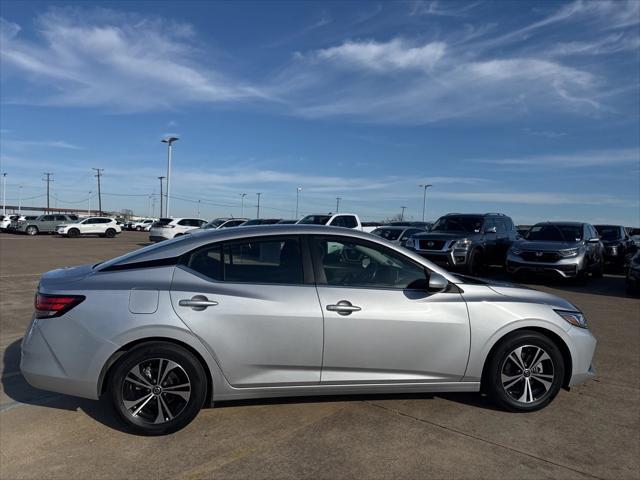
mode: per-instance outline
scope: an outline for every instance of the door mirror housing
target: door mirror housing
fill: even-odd
[[[443,276],[437,273],[433,272],[429,275],[428,290],[431,293],[437,293],[446,290],[449,284],[448,280]]]

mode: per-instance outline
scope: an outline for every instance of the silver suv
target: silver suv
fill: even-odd
[[[78,215],[48,214],[44,215],[41,215],[32,220],[27,220],[17,225],[16,232],[23,233],[30,235],[36,235],[40,233],[53,233],[56,231],[56,227],[62,223],[70,223],[78,221]]]

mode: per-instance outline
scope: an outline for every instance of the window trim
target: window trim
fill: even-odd
[[[306,235],[312,259],[316,286],[334,288],[355,289],[395,291],[411,291],[426,292],[426,290],[395,287],[373,286],[343,285],[334,285],[328,284],[318,253],[312,246],[316,244],[316,241],[320,239],[330,241],[344,242],[349,241],[363,244],[370,248],[381,249],[385,252],[391,252],[391,256],[398,256],[409,263],[423,270],[425,274],[425,281],[432,272],[429,268],[393,249],[375,242],[364,239],[331,233],[326,235]]]

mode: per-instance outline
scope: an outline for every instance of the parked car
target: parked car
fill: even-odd
[[[264,218],[262,219],[253,219],[247,220],[239,225],[240,226],[247,226],[266,225],[270,225],[279,223],[281,219],[268,219]]]
[[[225,217],[221,217],[213,220],[205,224],[201,229],[208,230],[213,229],[228,228],[238,226],[249,220],[250,219],[244,218]]]
[[[640,251],[637,251],[633,257],[630,260],[627,266],[626,275],[626,284],[627,292],[631,294],[636,294],[640,293]]]
[[[519,237],[524,238],[530,229],[531,227],[531,225],[517,225],[516,228],[517,233]]]
[[[637,247],[640,248],[640,229],[636,228],[629,228],[628,230],[628,234]]]
[[[16,232],[18,228],[18,227],[22,222],[34,220],[37,218],[37,215],[31,215],[25,216],[21,215],[16,219],[12,220],[7,230],[11,232]]]
[[[222,400],[299,395],[453,391],[461,392],[485,391],[500,407],[516,411],[533,411],[548,405],[560,390],[589,380],[595,374],[591,364],[596,342],[580,309],[562,298],[509,284],[491,283],[452,274],[408,250],[356,230],[304,225],[283,225],[212,230],[147,247],[103,263],[47,272],[39,279],[34,316],[22,342],[20,370],[28,382],[37,388],[93,399],[106,395],[128,428],[150,436],[171,433],[191,422],[203,405]]]
[[[623,269],[631,256],[637,249],[635,244],[623,226],[615,225],[595,225],[595,228],[604,246],[604,255],[605,265],[609,264],[613,267],[619,269]]]
[[[387,240],[398,244],[404,246],[409,238],[413,235],[425,232],[423,228],[400,226],[383,226],[377,228],[371,232],[372,234],[383,238]]]
[[[278,220],[278,224],[295,224],[299,221],[298,220],[292,219],[283,219],[279,221]]]
[[[398,226],[415,227],[420,228],[423,230],[429,231],[433,224],[432,222],[412,221],[394,221],[386,224],[386,226]]]
[[[181,236],[190,231],[196,229],[203,227],[207,223],[205,220],[194,218],[162,218],[153,224],[149,232],[149,240],[152,242],[157,242],[170,239]]]
[[[16,229],[16,232],[23,233],[30,235],[36,235],[40,233],[55,233],[57,226],[64,223],[71,223],[79,220],[79,216],[71,214],[67,215],[63,214],[46,214],[38,216],[35,220],[27,220],[23,223],[19,223]]]
[[[604,248],[596,230],[592,225],[586,223],[570,222],[545,222],[536,224],[530,229],[525,238],[513,244],[509,252],[507,260],[507,273],[516,275],[522,273],[549,274],[565,278],[571,278],[586,279],[588,272],[595,277],[602,277],[604,265]]]
[[[460,270],[472,275],[476,275],[482,272],[487,265],[504,265],[508,249],[516,239],[516,230],[510,217],[500,213],[470,214],[451,213],[437,219],[429,231],[415,235],[407,241],[405,246],[415,251],[422,256],[438,264],[451,269]]]
[[[137,221],[131,223],[130,228],[131,230],[140,231],[149,231],[151,227],[156,220],[154,219],[145,219]]]
[[[88,217],[72,223],[57,225],[56,232],[58,235],[73,238],[81,236],[94,235],[102,237],[113,238],[122,231],[116,220],[108,217]]]
[[[13,221],[17,221],[19,217],[19,215],[0,215],[0,231],[7,231]]]
[[[299,220],[296,224],[305,224],[322,225],[354,229],[364,231],[369,233],[378,227],[372,226],[363,227],[363,226],[358,215],[349,213],[330,213],[328,214],[316,214],[308,215]]]

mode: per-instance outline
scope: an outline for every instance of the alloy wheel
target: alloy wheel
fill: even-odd
[[[122,400],[125,410],[133,417],[149,424],[160,424],[168,422],[179,416],[188,403],[191,396],[191,382],[184,368],[174,361],[163,358],[153,358],[139,363],[129,370],[122,383]]]
[[[517,402],[526,403],[532,403],[541,399],[550,391],[554,380],[555,371],[553,361],[550,356],[543,348],[533,345],[522,345],[514,349],[505,359],[500,370],[502,387],[509,397]]]

